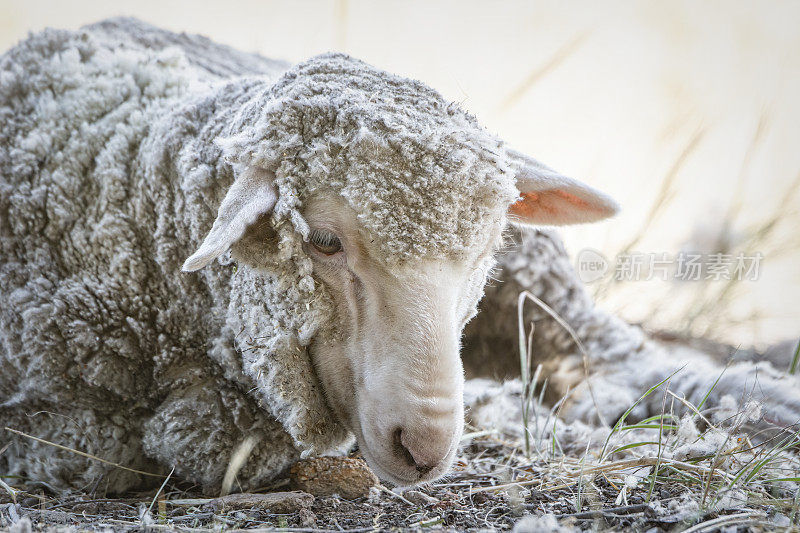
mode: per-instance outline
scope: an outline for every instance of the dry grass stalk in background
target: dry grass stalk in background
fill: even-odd
[[[543,77],[555,69],[569,57],[576,52],[587,38],[590,32],[585,31],[577,34],[558,49],[545,63],[531,71],[522,83],[513,90],[504,98],[499,107],[500,111],[504,112],[510,110],[524,95],[533,86]]]
[[[742,280],[735,275],[721,284],[701,283],[693,302],[689,305],[680,330],[684,335],[703,337],[713,337],[718,329],[732,322],[727,312],[734,300],[736,289],[741,286]],[[788,219],[787,215],[800,192],[800,172],[784,193],[781,201],[774,212],[757,225],[748,230],[746,236],[733,249],[714,250],[714,252],[729,253],[740,252],[744,253],[761,252],[766,259],[775,257],[791,248],[783,243],[774,243],[772,240],[782,221]],[[703,327],[697,327],[698,319],[706,318],[709,322]],[[719,231],[725,231],[725,225],[732,225],[734,220],[725,221]]]
[[[635,234],[619,251],[617,255],[624,255],[630,253],[645,237],[655,221],[664,213],[671,203],[675,193],[675,183],[682,169],[699,146],[706,133],[705,129],[700,128],[693,133],[671,165],[662,179],[659,191],[644,220]],[[593,298],[596,300],[605,296],[617,280],[612,276],[600,281],[595,288]]]
[[[555,320],[571,337],[581,353],[588,389],[592,398],[598,418],[603,425],[608,425],[598,405],[592,385],[588,378],[590,374],[590,364],[589,355],[573,328],[554,310],[542,300],[527,291],[522,291],[518,297],[518,319],[519,353],[521,368],[521,378],[523,387],[522,402],[523,424],[525,439],[525,450],[526,456],[530,457],[529,418],[528,414],[531,406],[531,401],[540,370],[538,367],[533,379],[529,378],[533,357],[531,350],[531,338],[526,340],[524,318],[524,304],[526,299],[533,302]],[[532,338],[534,332],[533,324],[529,334]],[[543,396],[544,387],[539,397]]]

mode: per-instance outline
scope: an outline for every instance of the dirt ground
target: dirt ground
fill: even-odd
[[[414,531],[432,529],[459,531],[502,530],[532,531],[606,530],[667,531],[731,531],[785,529],[792,522],[791,509],[796,509],[796,499],[775,493],[759,500],[751,494],[742,501],[704,506],[696,503],[702,495],[672,474],[656,476],[652,488],[646,483],[625,491],[623,503],[618,500],[626,482],[619,483],[619,469],[595,470],[593,474],[574,476],[566,457],[560,466],[551,460],[526,460],[517,447],[491,436],[477,436],[467,445],[449,478],[409,492],[392,491],[384,487],[373,487],[367,496],[349,500],[336,495],[306,499],[294,509],[275,512],[259,507],[222,509],[185,486],[167,484],[157,497],[155,491],[110,499],[97,492],[56,496],[37,484],[10,483],[17,491],[0,491],[0,528],[18,532],[57,529],[63,531],[203,531],[240,530],[327,531]],[[272,490],[291,491],[289,480],[281,480]],[[706,495],[706,501],[713,502],[715,494]],[[581,464],[582,471],[590,472],[586,464]],[[646,464],[639,469],[654,469]]]

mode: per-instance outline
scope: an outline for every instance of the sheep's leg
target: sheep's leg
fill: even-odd
[[[727,395],[735,399],[740,406],[751,419],[742,422],[759,430],[767,430],[773,428],[793,428],[792,432],[796,432],[800,427],[800,380],[777,369],[768,363],[755,364],[747,362],[730,365],[722,375],[712,397],[712,401]],[[760,410],[746,409],[748,402],[755,402],[762,406]],[[723,415],[723,419],[729,418]]]
[[[143,476],[109,464],[113,463],[144,472],[158,473],[157,466],[147,459],[142,452],[141,439],[136,422],[118,413],[105,413],[86,408],[68,407],[63,404],[49,404],[41,403],[0,407],[0,418],[6,426],[30,436],[45,440],[65,447],[61,448],[4,430],[0,436],[0,448],[10,445],[0,457],[0,469],[4,474],[19,475],[32,482],[41,482],[49,488],[59,490],[69,487],[81,490],[97,489],[100,493],[117,493],[152,483],[159,478]],[[75,451],[83,452],[104,460],[105,462],[79,455]]]
[[[641,330],[595,308],[577,276],[557,235],[543,231],[516,231],[510,249],[499,256],[497,281],[488,285],[478,316],[467,326],[463,356],[465,368],[470,376],[518,377],[520,368],[517,319],[517,298],[522,291],[528,291],[549,306],[579,337],[586,351],[585,358],[576,345],[569,330],[534,303],[525,303],[524,324],[535,324],[533,336],[533,364],[543,364],[542,378],[547,378],[546,399],[552,404],[569,394],[561,414],[566,418],[613,423],[651,387],[689,363],[669,380],[669,389],[698,405],[718,377],[722,376],[705,406],[715,407],[724,396],[733,396],[741,406],[751,399],[765,404],[763,416],[757,424],[761,428],[772,425],[786,426],[797,423],[800,418],[800,391],[794,378],[786,377],[766,364],[740,363],[723,372],[723,365],[703,352],[679,345],[661,345],[647,339]],[[639,403],[629,416],[631,421],[660,413],[664,399],[663,387]]]
[[[299,457],[299,453],[293,453],[292,442],[279,423],[268,416],[263,408],[259,407],[255,399],[220,379],[208,378],[183,387],[171,387],[172,391],[146,423],[144,433],[144,447],[147,454],[169,469],[174,467],[176,475],[201,485],[204,492],[210,495],[218,494],[223,479],[235,451],[249,438],[253,438],[254,446],[236,477],[233,490],[252,490],[267,483]]]
[[[712,408],[705,414],[716,423],[724,425],[740,425],[772,436],[776,429],[792,428],[796,431],[800,422],[800,383],[797,378],[777,370],[768,363],[741,362],[725,367],[702,353],[689,349],[666,348],[648,343],[640,352],[603,370],[577,386],[565,410],[565,416],[570,419],[593,419],[598,410],[605,415],[607,422],[614,423],[622,413],[652,386],[667,378],[666,388],[697,407],[705,400],[704,409]],[[663,386],[641,401],[630,415],[631,421],[660,414],[662,410],[678,414],[691,410],[667,392]],[[729,403],[725,396],[734,401]]]

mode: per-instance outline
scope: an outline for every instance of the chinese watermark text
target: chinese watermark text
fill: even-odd
[[[682,252],[671,254],[664,252],[655,253],[633,252],[619,254],[612,260],[605,258],[599,251],[584,248],[577,256],[577,271],[582,281],[589,283],[603,278],[609,275],[616,281],[647,281],[651,280],[700,281],[754,281],[759,278],[761,262],[764,256],[760,252],[750,253],[716,253]]]

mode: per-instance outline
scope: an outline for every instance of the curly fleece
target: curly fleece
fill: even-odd
[[[239,52],[196,36],[173,34],[131,19],[112,19],[75,31],[47,30],[31,36],[0,57],[0,307],[0,424],[157,475],[175,466],[175,475],[214,491],[220,484],[233,449],[248,435],[260,442],[237,477],[243,490],[264,484],[302,455],[331,452],[350,445],[352,436],[332,418],[307,352],[316,332],[331,319],[330,299],[315,281],[301,243],[308,232],[301,208],[311,195],[336,194],[347,200],[389,264],[421,257],[457,256],[503,216],[516,194],[509,162],[500,142],[477,125],[475,119],[420,83],[385,73],[344,55],[324,55],[294,66]],[[181,265],[209,232],[223,197],[240,171],[253,165],[273,172],[280,197],[269,222],[277,239],[260,254],[249,253],[243,241],[211,267],[192,275],[180,274]],[[12,437],[10,446],[0,458],[0,470],[62,487],[88,485],[103,476],[105,489],[119,492],[154,478],[119,469],[19,437]]]

